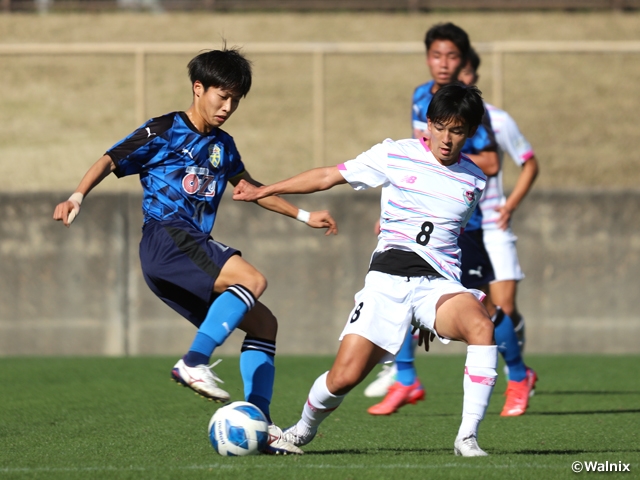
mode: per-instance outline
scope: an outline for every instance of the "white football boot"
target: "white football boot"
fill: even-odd
[[[473,435],[463,439],[457,438],[454,443],[454,452],[456,456],[472,457],[479,456],[488,456],[488,454],[479,447],[477,442],[477,438]]]
[[[297,424],[287,428],[283,433],[285,439],[290,443],[298,447],[303,446],[311,442],[317,433],[317,429],[311,430],[307,433],[303,433],[297,428]]]
[[[265,454],[278,455],[286,455],[291,454],[298,455],[302,455],[304,452],[291,442],[287,438],[282,429],[274,424],[270,424],[268,429],[269,437],[269,441],[266,449],[261,452]]]
[[[173,368],[171,374],[172,379],[182,385],[190,388],[200,395],[211,400],[218,402],[226,402],[230,400],[230,394],[218,387],[218,383],[225,383],[213,372],[212,368],[222,361],[219,360],[210,365],[200,365],[193,367],[187,366],[181,358]]]
[[[396,379],[397,368],[395,363],[388,365],[382,365],[382,370],[377,375],[377,379],[367,386],[363,394],[367,397],[384,397],[387,393],[390,387],[395,383]]]

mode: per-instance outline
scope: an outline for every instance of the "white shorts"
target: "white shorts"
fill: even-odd
[[[492,283],[502,281],[513,280],[518,281],[522,280],[524,276],[519,263],[516,247],[517,237],[510,229],[505,230],[497,229],[483,230],[483,239],[486,251],[488,252],[494,272],[495,278]]]
[[[442,343],[448,344],[451,340],[438,336],[434,328],[437,301],[444,295],[461,292],[470,292],[481,302],[484,298],[484,293],[478,290],[465,288],[458,282],[440,277],[403,277],[372,271],[366,275],[364,288],[355,295],[355,305],[340,336],[341,341],[347,334],[356,334],[365,338],[390,353],[381,362],[392,360],[399,350],[411,325],[434,332]]]

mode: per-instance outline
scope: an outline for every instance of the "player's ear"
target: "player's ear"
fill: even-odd
[[[193,85],[193,94],[198,97],[204,94],[205,90],[203,84],[198,80],[196,80]]]
[[[468,134],[468,138],[470,138],[474,136],[478,128],[478,126],[476,126],[470,129]]]

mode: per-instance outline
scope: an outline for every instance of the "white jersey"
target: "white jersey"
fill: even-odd
[[[342,175],[354,189],[359,190],[382,185],[380,231],[376,252],[396,249],[415,252],[446,278],[459,281],[460,275],[460,250],[458,246],[458,238],[477,204],[486,184],[486,177],[478,167],[463,154],[455,164],[448,166],[441,165],[421,139],[409,139],[397,141],[388,139],[338,167]]]
[[[480,202],[480,206],[483,217],[482,226],[483,230],[495,229],[500,214],[495,210],[506,202],[502,182],[502,167],[505,152],[509,154],[519,168],[534,155],[533,149],[528,141],[520,132],[516,123],[508,113],[489,104],[485,103],[498,146],[498,152],[500,164],[500,169],[498,174],[489,178],[483,195]]]

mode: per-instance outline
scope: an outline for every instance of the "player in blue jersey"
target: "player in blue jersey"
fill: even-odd
[[[434,93],[446,83],[455,81],[473,53],[466,32],[455,25],[450,23],[433,26],[427,33],[425,40],[427,51],[427,62],[434,80],[415,88],[413,100],[413,127],[414,135],[424,136],[426,112]],[[425,393],[414,366],[416,341],[409,331],[392,367],[386,366],[376,380],[365,389],[365,396],[385,396],[383,401],[369,408],[368,412],[373,415],[390,415],[406,404],[413,404],[425,398]],[[458,242],[462,253],[461,282],[466,288],[476,288],[488,292],[488,284],[495,279],[491,262],[483,241],[481,208],[476,208]],[[512,321],[500,308],[496,308],[488,296],[485,303],[495,323],[496,342],[508,366],[526,377],[521,380],[532,388],[535,383],[535,372],[528,373],[520,354],[520,350]],[[474,136],[468,139],[462,151],[480,167],[487,176],[496,175],[499,169],[496,140],[492,130],[489,116],[485,113],[483,123]],[[503,413],[506,417],[525,413],[521,402],[514,406],[514,400],[523,396],[519,394],[507,397]]]
[[[212,353],[237,327],[247,333],[241,349],[240,368],[245,390],[245,400],[258,406],[269,419],[275,370],[274,361],[277,320],[258,299],[268,286],[265,277],[241,256],[240,252],[213,239],[211,234],[220,200],[228,182],[235,186],[241,179],[258,186],[246,170],[232,137],[220,128],[237,109],[240,101],[250,90],[252,77],[251,64],[237,49],[206,51],[193,58],[188,65],[193,102],[187,110],[153,118],[108,150],[87,172],[70,198],[56,206],[53,217],[68,227],[79,212],[83,198],[111,172],[119,177],[138,174],[143,190],[143,210],[144,222],[140,247],[141,266],[147,284],[158,297],[196,326],[198,331],[188,353],[177,362],[171,373],[173,379],[209,399],[224,402],[231,398],[218,384],[222,383],[209,364]],[[257,202],[261,207],[300,220],[315,228],[327,228],[326,234],[338,233],[335,222],[327,211],[306,212],[278,197],[269,197]],[[285,441],[279,428],[271,423],[268,453],[303,453],[300,449]]]
[[[426,49],[426,60],[432,79],[424,84],[420,85],[415,89],[412,100],[412,120],[413,138],[420,138],[428,135],[426,114],[433,95],[443,86],[457,81],[460,70],[465,66],[470,46],[470,41],[466,31],[451,23],[435,24],[427,31],[424,41]],[[477,165],[481,167],[486,175],[495,175],[498,171],[498,159],[495,146],[492,142],[491,131],[488,118],[485,114],[483,122],[473,137],[467,140],[464,153],[468,155]]]

